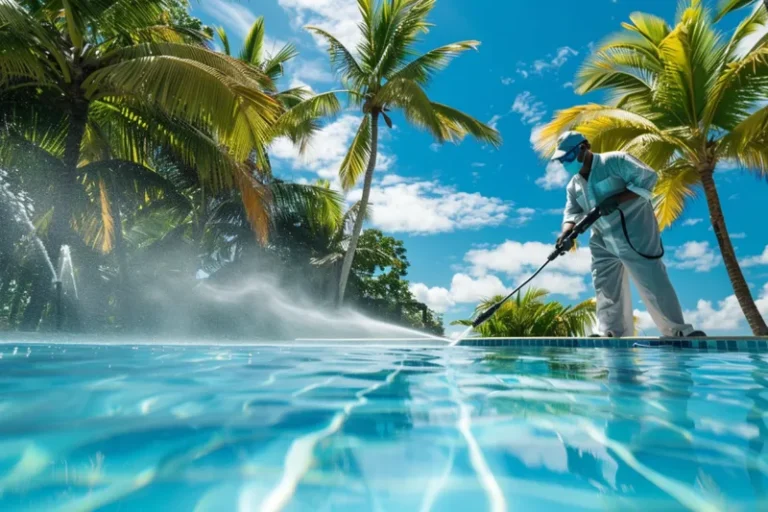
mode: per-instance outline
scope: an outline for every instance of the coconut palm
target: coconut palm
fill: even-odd
[[[469,134],[480,140],[496,145],[501,144],[498,132],[466,114],[448,106],[431,101],[424,88],[438,71],[442,70],[455,57],[464,52],[478,47],[478,41],[465,41],[446,45],[421,55],[416,52],[415,46],[421,33],[426,33],[430,25],[426,20],[435,5],[435,0],[357,0],[362,18],[360,40],[355,53],[344,45],[338,38],[319,27],[307,27],[310,31],[327,42],[331,64],[339,74],[345,89],[318,95],[294,108],[286,114],[284,121],[295,122],[299,120],[338,113],[341,107],[337,95],[346,93],[352,105],[361,109],[362,121],[339,171],[342,186],[348,191],[364,176],[360,210],[362,214],[357,216],[340,273],[338,293],[338,303],[343,301],[353,259],[368,205],[372,180],[377,161],[380,118],[391,128],[393,124],[389,114],[392,109],[401,111],[408,122],[427,130],[440,144],[446,141],[457,142]]]
[[[264,75],[275,85],[284,75],[286,65],[299,55],[293,44],[287,44],[270,54],[265,46],[266,36],[266,26],[263,17],[257,17],[244,41],[237,58]],[[268,139],[261,141],[262,146],[255,150],[255,156],[266,155],[265,161],[260,162],[262,172],[270,172],[267,151],[267,145],[283,135],[299,145],[300,149],[304,150],[314,132],[318,127],[316,118],[309,116],[298,121],[294,117],[294,122],[277,122]],[[307,88],[300,87],[281,91],[268,91],[286,110],[294,107],[311,96],[311,91]],[[228,35],[222,26],[215,29],[221,41],[224,53],[228,56],[232,56],[232,50]]]
[[[577,77],[577,91],[582,94],[594,91],[607,91],[608,97],[606,104],[587,104],[557,112],[553,120],[538,133],[535,146],[544,156],[552,153],[559,133],[571,129],[579,130],[589,138],[596,152],[626,150],[658,171],[659,179],[656,191],[656,212],[662,228],[670,226],[681,214],[687,201],[696,196],[699,188],[703,189],[715,233],[736,297],[755,335],[768,335],[768,329],[756,306],[738,262],[727,228],[714,177],[719,163],[734,163],[761,176],[768,176],[768,108],[764,103],[768,90],[768,38],[761,38],[749,48],[744,49],[745,41],[768,23],[768,11],[759,8],[744,19],[728,38],[716,29],[710,14],[700,0],[692,0],[682,7],[675,26],[671,27],[664,20],[648,14],[633,13],[624,31],[614,35],[601,44],[583,66]]]
[[[596,305],[594,298],[574,306],[566,306],[556,301],[545,301],[550,292],[541,289],[531,288],[524,295],[518,294],[515,300],[506,302],[493,318],[478,328],[476,332],[485,337],[578,337],[587,334],[596,321]],[[482,313],[504,298],[499,296],[488,299],[477,307],[476,313]],[[459,320],[452,325],[472,326],[473,320]]]
[[[280,113],[280,104],[267,93],[275,88],[267,76],[244,63],[204,48],[206,36],[188,28],[176,27],[167,19],[171,0],[69,0],[65,2],[0,1],[0,114],[6,127],[2,147],[20,142],[31,143],[60,162],[52,167],[48,181],[51,210],[46,213],[47,244],[52,254],[71,239],[79,205],[88,204],[79,182],[83,166],[112,158],[146,166],[158,149],[170,150],[198,170],[208,190],[240,187],[253,224],[264,237],[267,222],[263,204],[264,193],[241,166],[254,148],[261,148]],[[5,164],[19,166],[18,151],[11,151]]]

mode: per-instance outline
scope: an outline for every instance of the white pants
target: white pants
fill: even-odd
[[[666,267],[661,259],[651,260],[637,254],[627,242],[622,229],[619,212],[615,212],[609,218],[612,227],[604,233],[593,231],[590,243],[592,258],[592,275],[597,298],[598,331],[602,334],[611,334],[616,337],[634,336],[634,319],[629,277],[633,280],[649,313],[662,335],[672,337],[687,336],[695,329],[685,322],[679,300],[667,274]],[[641,198],[621,206],[625,213],[629,238],[636,249],[646,255],[656,255],[661,253],[661,237],[651,203]]]

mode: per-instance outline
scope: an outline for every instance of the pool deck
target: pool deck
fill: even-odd
[[[543,347],[578,348],[663,348],[686,349],[705,351],[738,352],[768,352],[768,337],[738,337],[721,336],[705,338],[623,338],[619,339],[611,338],[518,338],[514,339],[498,338],[471,338],[460,341],[459,346],[478,347],[513,347],[520,348]]]

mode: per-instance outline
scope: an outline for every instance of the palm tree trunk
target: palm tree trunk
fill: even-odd
[[[379,112],[374,111],[371,115],[371,150],[368,165],[365,176],[363,191],[358,214],[356,218],[350,243],[344,259],[340,277],[338,295],[338,306],[342,305],[354,257],[366,214],[372,182],[373,174],[376,166],[378,146],[378,134]]]
[[[82,98],[78,85],[73,87],[73,98],[70,104],[70,117],[63,158],[64,172],[59,181],[55,186],[53,202],[54,212],[47,238],[46,250],[54,262],[59,254],[61,246],[66,244],[71,232],[72,210],[71,206],[76,189],[77,168],[80,158],[80,148],[86,128],[88,111],[88,102]],[[33,286],[33,293],[29,304],[25,310],[22,325],[23,330],[36,330],[52,294],[53,289],[50,276],[40,275]],[[41,272],[47,272],[46,268]]]
[[[768,336],[768,328],[758,309],[752,296],[737,259],[725,222],[719,197],[713,177],[713,168],[701,173],[702,181],[709,210],[713,229],[718,241],[721,253],[738,302],[755,336]]]

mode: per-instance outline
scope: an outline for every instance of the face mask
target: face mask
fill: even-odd
[[[584,164],[583,162],[580,162],[576,159],[571,162],[563,162],[562,164],[566,171],[570,174],[575,174],[581,171]]]

